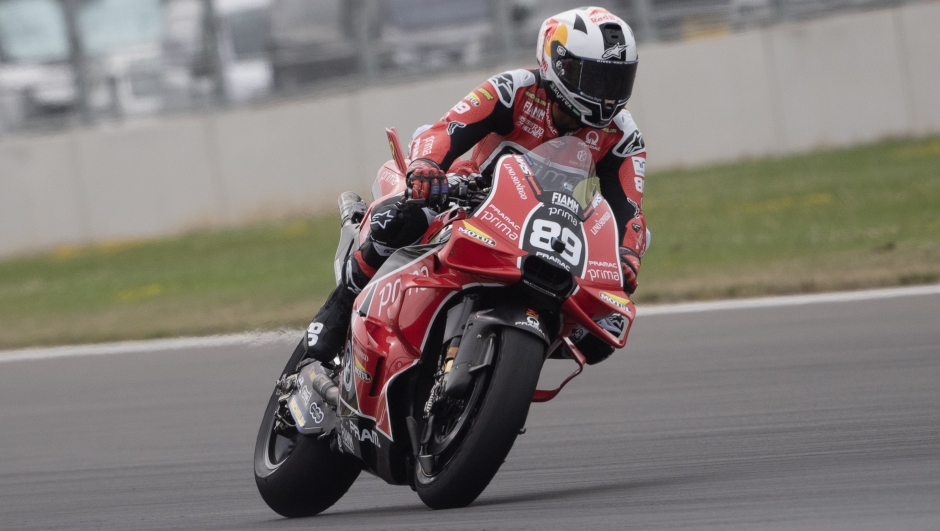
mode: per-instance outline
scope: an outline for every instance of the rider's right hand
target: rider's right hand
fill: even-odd
[[[622,266],[624,291],[629,294],[635,293],[637,287],[637,277],[640,265],[640,257],[636,252],[629,248],[620,246],[619,253]]]
[[[444,171],[427,161],[418,160],[411,163],[407,172],[406,183],[412,203],[421,203],[427,205],[436,205],[444,203],[447,199],[449,189],[448,180]]]

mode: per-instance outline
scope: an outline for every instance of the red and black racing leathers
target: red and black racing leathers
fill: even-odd
[[[485,82],[462,99],[437,122],[416,135],[412,142],[410,156],[413,165],[421,161],[432,163],[444,171],[466,175],[480,174],[487,180],[497,159],[508,153],[523,153],[563,134],[553,122],[551,100],[542,85],[538,70],[519,69],[498,74]],[[564,133],[582,139],[593,151],[602,194],[614,210],[623,251],[642,257],[648,242],[645,217],[642,208],[646,153],[644,141],[629,112],[623,109],[608,127],[602,129],[585,127]],[[395,248],[412,243],[423,235],[424,218],[430,219],[434,212],[425,210],[425,215],[409,220],[407,231],[401,223],[389,222],[393,217],[405,222],[401,206],[393,200],[374,209],[370,238],[376,244],[374,249],[367,245],[357,255],[357,260],[368,277]],[[457,159],[472,148],[470,159]],[[639,259],[633,261],[633,267],[639,267]]]
[[[480,174],[485,181],[489,179],[496,161],[504,154],[526,152],[549,140],[567,134],[582,139],[593,151],[602,194],[613,209],[621,239],[621,254],[624,265],[624,289],[631,292],[635,288],[639,262],[648,244],[648,234],[642,208],[646,153],[643,139],[628,111],[622,110],[605,129],[585,127],[562,133],[553,122],[551,100],[542,85],[538,71],[521,69],[501,73],[489,79],[462,99],[437,122],[416,134],[411,145],[412,166],[431,165],[447,172],[465,175]],[[400,202],[400,197],[394,197],[374,206],[370,217],[368,237],[345,265],[342,285],[333,293],[312,322],[307,341],[308,354],[322,360],[332,359],[341,344],[341,335],[345,333],[353,297],[369,280],[389,255],[399,248],[420,241],[436,211]],[[591,364],[601,361],[613,352],[613,347],[583,330],[572,336]],[[616,335],[622,330],[623,322],[615,315],[598,322]],[[472,148],[470,159],[457,159]],[[342,316],[344,320],[333,322],[335,315]],[[628,275],[627,266],[635,275]]]

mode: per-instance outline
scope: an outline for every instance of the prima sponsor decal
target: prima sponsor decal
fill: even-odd
[[[621,279],[620,276],[620,265],[617,263],[602,261],[589,260],[587,272],[588,279],[592,281],[597,279],[615,281],[619,283]]]
[[[645,158],[635,156],[631,158],[634,169],[635,174],[641,177],[645,177],[645,168],[646,162]]]
[[[471,103],[472,105],[476,107],[480,106],[481,102],[477,96],[474,92],[470,92],[464,99]]]
[[[619,296],[605,292],[600,292],[600,298],[605,302],[612,305],[618,309],[623,313],[630,314],[630,310],[628,306],[630,302],[628,298]]]
[[[420,156],[422,157],[426,156],[432,152],[434,141],[434,137],[429,135],[423,142],[422,150]]]
[[[603,216],[595,222],[591,229],[592,235],[596,235],[606,224],[610,220],[612,216],[611,216],[610,212],[605,212]]]
[[[380,297],[378,311],[377,315],[382,316],[382,311],[384,307],[389,306],[395,302],[400,294],[401,278],[397,278],[393,281],[389,280],[383,284],[379,292]]]
[[[496,242],[488,235],[465,221],[463,226],[457,228],[458,232],[459,232],[478,240],[491,246],[495,246]]]
[[[620,282],[620,276],[619,272],[606,269],[599,269],[589,268],[587,271],[588,280],[592,281],[600,279],[601,280],[606,280]]]
[[[379,180],[389,183],[391,185],[397,185],[399,177],[396,173],[391,171],[392,170],[384,169],[383,170],[379,177]]]
[[[544,120],[548,111],[543,107],[537,106],[532,100],[527,100],[523,105],[523,113],[531,117],[535,120],[540,122]]]
[[[480,214],[480,219],[489,223],[500,232],[504,234],[509,239],[514,242],[518,240],[519,236],[520,226],[517,224],[496,206],[490,203],[485,211]]]
[[[558,216],[563,218],[574,226],[578,226],[578,220],[571,212],[566,209],[561,208],[557,207],[549,207],[548,212],[549,216]]]

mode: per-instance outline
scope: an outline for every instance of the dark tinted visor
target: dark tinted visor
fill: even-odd
[[[552,65],[555,72],[562,81],[567,85],[569,89],[577,92],[581,95],[596,100],[612,100],[625,103],[631,96],[638,64],[636,61],[628,63],[617,61],[582,59],[574,57],[567,50],[565,55],[559,55],[557,43],[552,50]]]

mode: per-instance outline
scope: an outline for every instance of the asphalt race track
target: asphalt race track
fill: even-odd
[[[940,294],[891,299],[639,317],[627,349],[575,380],[553,403],[533,405],[527,427],[499,474],[477,502],[466,509],[436,512],[426,509],[410,488],[389,486],[364,474],[340,503],[314,519],[284,520],[269,510],[257,494],[252,475],[252,452],[257,426],[270,389],[292,345],[234,346],[100,356],[0,362],[0,530],[114,529],[483,529],[940,530]]]

